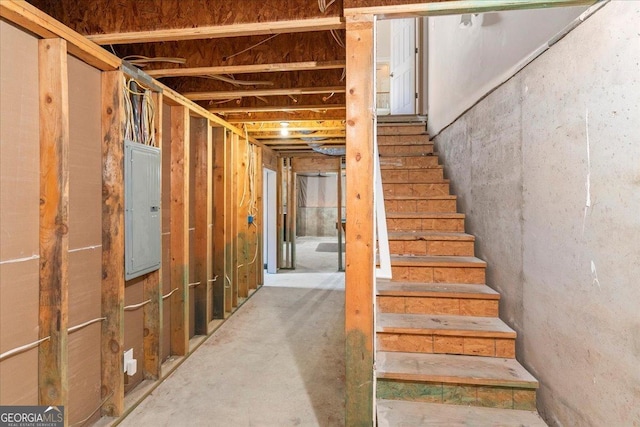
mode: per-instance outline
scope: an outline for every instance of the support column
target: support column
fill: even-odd
[[[101,294],[102,316],[106,318],[102,323],[102,336],[101,340],[102,354],[102,376],[101,394],[106,403],[102,407],[102,416],[118,417],[123,414],[124,406],[124,385],[123,362],[124,330],[124,248],[125,244],[124,227],[124,128],[125,124],[123,86],[123,73],[119,71],[102,72],[102,162],[103,189],[102,206],[102,279]]]
[[[346,372],[346,426],[371,426],[373,421],[374,375],[373,368],[374,348],[373,344],[374,318],[373,314],[374,266],[374,158],[374,78],[375,67],[374,58],[374,17],[370,15],[360,15],[347,18],[346,29],[346,201],[346,273],[345,296]]]
[[[226,277],[228,276],[226,268],[227,264],[228,240],[228,230],[226,226],[227,212],[228,209],[226,200],[228,188],[226,166],[228,162],[226,158],[226,133],[224,128],[217,128],[213,130],[214,134],[214,169],[213,173],[214,187],[214,201],[213,205],[214,213],[214,231],[213,235],[214,243],[214,250],[213,273],[217,278],[213,285],[213,314],[216,319],[225,319],[225,312],[230,310],[230,303],[227,303],[228,291],[226,287],[227,283]]]
[[[189,348],[189,292],[188,286],[189,274],[189,171],[190,164],[189,137],[190,118],[188,109],[183,106],[173,106],[171,110],[171,241],[171,287],[178,290],[171,296],[171,352],[175,355],[186,355]]]
[[[40,219],[39,230],[40,252],[39,285],[39,339],[50,337],[40,344],[38,356],[39,364],[39,405],[66,405],[68,400],[68,236],[69,173],[68,162],[69,140],[69,117],[67,63],[67,43],[61,39],[45,39],[39,41],[40,177]]]

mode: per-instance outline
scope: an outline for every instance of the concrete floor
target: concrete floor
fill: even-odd
[[[344,426],[344,273],[337,273],[337,252],[316,252],[318,244],[329,240],[303,239],[296,248],[301,269],[272,275],[265,274],[265,284],[192,355],[123,421],[122,426],[266,426]]]

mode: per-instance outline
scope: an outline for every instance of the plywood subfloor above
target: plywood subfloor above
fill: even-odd
[[[534,389],[538,387],[538,381],[514,359],[507,359],[491,357],[439,354],[406,353],[400,352],[376,352],[377,378],[413,381],[498,386],[528,388]]]
[[[377,415],[378,427],[413,426],[436,427],[493,427],[497,426],[506,427],[543,427],[547,425],[536,412],[518,410],[489,408],[459,405],[452,405],[416,402],[389,400],[377,400]]]

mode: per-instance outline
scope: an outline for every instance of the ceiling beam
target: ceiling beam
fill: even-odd
[[[340,131],[314,131],[314,133],[294,132],[290,131],[288,135],[282,135],[280,131],[274,132],[264,132],[248,131],[253,137],[262,142],[267,144],[274,140],[278,140],[312,138],[346,138],[345,130],[344,129]]]
[[[222,38],[304,32],[324,31],[344,29],[345,25],[340,16],[307,19],[280,21],[260,22],[187,28],[165,29],[156,30],[87,35],[88,39],[100,45],[161,42],[203,39]]]
[[[186,77],[231,74],[259,73],[276,72],[303,71],[319,70],[340,69],[345,67],[345,60],[337,60],[335,61],[311,61],[284,63],[260,64],[229,66],[201,67],[187,68],[176,68],[148,70],[147,74],[155,78],[170,77]]]
[[[213,108],[209,109],[210,112],[220,114],[231,113],[229,114],[238,113],[251,113],[274,112],[286,112],[307,111],[311,111],[317,113],[322,113],[329,110],[345,110],[345,104],[317,104],[315,105],[299,105],[277,106],[246,107]]]
[[[345,123],[340,120],[328,120],[324,121],[286,121],[288,124],[287,128],[290,132],[305,131],[312,131],[345,130]],[[255,123],[245,123],[245,128],[250,132],[280,132],[283,127],[280,122],[257,122]]]
[[[262,143],[266,146],[273,148],[283,145],[308,145],[310,141],[306,141],[299,139],[280,139],[282,140],[277,140],[263,141]],[[321,141],[317,141],[316,143],[326,145],[340,145],[345,144],[345,138],[334,138]]]
[[[299,95],[311,95],[337,93],[345,93],[346,90],[344,86],[330,86],[332,87],[300,88],[257,89],[222,91],[200,92],[193,92],[183,93],[186,98],[194,101],[217,100],[231,99],[244,97],[257,96],[276,96]]]
[[[265,123],[279,123],[283,121],[291,122],[296,121],[306,121],[311,120],[315,121],[322,120],[345,120],[345,109],[340,110],[290,111],[245,112],[244,110],[236,112],[229,112],[225,113],[224,118],[226,121],[235,123],[239,128],[244,123],[264,122]]]

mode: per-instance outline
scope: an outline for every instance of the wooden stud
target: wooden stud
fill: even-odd
[[[256,222],[257,214],[253,212],[254,202],[257,204],[256,176],[252,174],[257,170],[254,168],[250,168],[247,179],[254,185],[249,187],[249,191],[248,195],[250,199],[248,212],[251,216],[251,223],[248,223],[247,234],[248,276],[248,287],[249,291],[257,289],[257,273],[256,271],[258,259],[258,245],[257,226]],[[256,152],[258,148],[251,144],[248,154],[248,158],[249,164],[254,165],[257,158]]]
[[[290,235],[291,259],[291,263],[290,268],[295,269],[296,267],[296,237],[297,229],[296,225],[297,209],[297,175],[291,165],[290,170],[290,211]]]
[[[338,271],[344,271],[343,260],[343,241],[342,212],[343,205],[342,201],[343,197],[342,172],[342,156],[338,162],[337,185],[337,219],[336,224],[338,236]]]
[[[373,174],[374,166],[373,151],[375,119],[373,112],[375,89],[373,79],[375,67],[374,58],[374,16],[352,16],[347,21],[346,43],[347,79],[346,125],[347,130],[346,157],[347,180],[346,185],[346,274],[345,297],[346,361],[346,426],[371,426],[373,417],[373,341],[374,319],[373,315],[374,281],[374,221]]]
[[[213,274],[217,278],[213,285],[213,316],[217,319],[224,319],[226,310],[225,308],[226,294],[226,277],[228,276],[226,268],[227,250],[227,238],[228,230],[226,226],[227,210],[226,195],[227,191],[226,156],[226,131],[222,128],[214,128],[213,133],[214,165],[213,176],[214,193],[213,206],[214,215],[213,242],[214,251]]]
[[[171,108],[171,244],[171,285],[173,289],[178,289],[171,297],[171,350],[174,355],[186,355],[189,348],[189,290],[188,285],[189,275],[189,185],[190,152],[189,148],[190,122],[189,111],[186,107],[176,106]]]
[[[227,253],[226,264],[227,276],[225,277],[227,290],[227,300],[226,305],[227,313],[231,313],[234,307],[238,307],[238,297],[236,275],[237,271],[236,234],[236,212],[238,208],[236,197],[236,180],[237,180],[235,163],[236,153],[235,146],[238,140],[238,136],[234,134],[228,134],[226,141],[226,162],[225,167],[227,175],[226,208],[226,226],[227,230],[226,241]]]
[[[263,154],[266,148],[262,147],[256,147],[256,167],[255,190],[257,191],[256,202],[256,214],[254,220],[257,236],[256,242],[258,255],[255,262],[256,266],[256,289],[264,284],[264,243],[263,245],[264,239],[263,233],[265,224],[264,219],[266,216],[264,210],[264,181]]]
[[[199,284],[195,286],[195,335],[207,335],[208,323],[211,318],[211,305],[209,299],[211,285],[209,271],[210,267],[209,258],[210,254],[209,227],[211,220],[212,192],[212,165],[210,161],[211,153],[211,129],[206,119],[197,119],[191,129],[192,140],[195,144],[195,157],[192,162],[195,170],[195,254],[194,258],[195,268],[194,282]]]
[[[162,273],[162,268],[148,274],[143,283],[144,300],[151,301],[143,307],[143,322],[144,326],[143,335],[143,350],[144,354],[143,363],[143,372],[145,379],[158,379],[161,374],[161,353],[162,337],[163,333],[162,328],[162,285],[161,281]],[[155,135],[156,145],[160,148],[162,139],[162,120],[163,98],[161,93],[154,93],[153,97],[155,109],[156,121]]]
[[[284,242],[284,219],[283,215],[284,211],[283,206],[283,193],[284,169],[285,159],[280,157],[277,158],[276,183],[277,187],[276,192],[277,224],[277,268],[282,268],[284,260],[283,248]]]
[[[237,245],[236,249],[237,257],[236,267],[237,271],[238,295],[239,298],[248,298],[248,264],[249,260],[248,255],[247,237],[248,225],[247,219],[249,198],[248,185],[247,166],[248,162],[247,157],[247,140],[239,138],[237,144],[236,173],[237,194],[236,192],[237,210],[236,209],[237,226]]]
[[[39,285],[39,338],[50,337],[40,345],[38,354],[39,380],[39,405],[66,405],[68,398],[68,293],[69,187],[68,153],[69,149],[69,117],[67,63],[67,42],[60,39],[45,39],[39,41],[39,98],[40,140],[40,216],[39,232],[40,252]]]
[[[102,323],[101,354],[101,395],[105,402],[102,408],[102,416],[116,417],[122,415],[124,408],[124,386],[123,363],[124,331],[124,267],[125,263],[124,252],[125,239],[124,232],[124,128],[125,124],[123,86],[123,73],[119,71],[102,73],[102,166],[103,195],[102,200],[102,275],[101,294],[102,316],[106,318]]]

